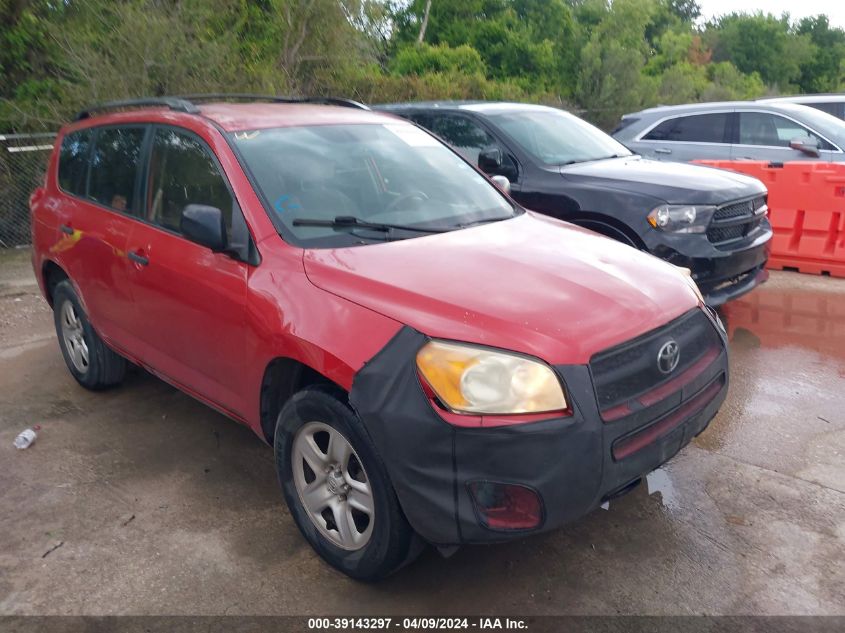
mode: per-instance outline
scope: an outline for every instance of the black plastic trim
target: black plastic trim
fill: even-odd
[[[184,99],[177,97],[159,97],[155,98],[146,98],[112,101],[94,105],[84,109],[77,113],[73,120],[78,121],[90,118],[94,113],[103,112],[111,110],[136,108],[154,106],[165,107],[171,110],[191,114],[199,114],[199,109],[192,103]]]

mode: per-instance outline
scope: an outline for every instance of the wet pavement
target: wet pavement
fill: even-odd
[[[727,402],[708,430],[631,494],[559,531],[498,546],[463,548],[448,560],[429,550],[417,562],[381,584],[369,585],[350,580],[324,565],[302,539],[283,504],[276,483],[271,451],[248,431],[143,372],[133,371],[120,389],[92,394],[77,386],[64,367],[52,329],[51,314],[37,293],[23,254],[0,254],[0,614],[845,614],[845,280],[773,272],[771,282],[722,310],[731,338],[732,384]],[[24,452],[11,446],[17,432],[36,422],[43,427],[36,444]]]

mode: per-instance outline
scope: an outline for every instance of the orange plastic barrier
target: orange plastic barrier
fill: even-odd
[[[773,226],[774,234],[768,267],[776,269],[793,268],[805,273],[814,274],[826,273],[838,277],[845,277],[845,164],[822,162],[801,162],[771,163],[764,161],[695,161],[696,163],[740,172],[760,179],[768,189],[769,218]]]

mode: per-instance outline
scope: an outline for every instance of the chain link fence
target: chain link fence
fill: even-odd
[[[8,248],[30,244],[29,197],[34,189],[42,183],[55,134],[51,133],[40,133],[36,134],[18,134],[0,135],[0,248]]]

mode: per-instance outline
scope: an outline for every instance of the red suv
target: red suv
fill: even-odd
[[[290,512],[305,537],[324,559],[350,576],[371,579],[385,576],[414,558],[426,542],[441,546],[496,541],[554,528],[627,491],[704,429],[726,397],[728,374],[725,332],[684,270],[595,233],[523,210],[459,155],[412,123],[361,108],[301,102],[214,103],[169,98],[109,104],[82,113],[60,133],[44,185],[32,195],[33,265],[43,292],[52,307],[61,351],[73,378],[91,390],[117,385],[131,361],[250,428],[274,448],[278,475]]]

